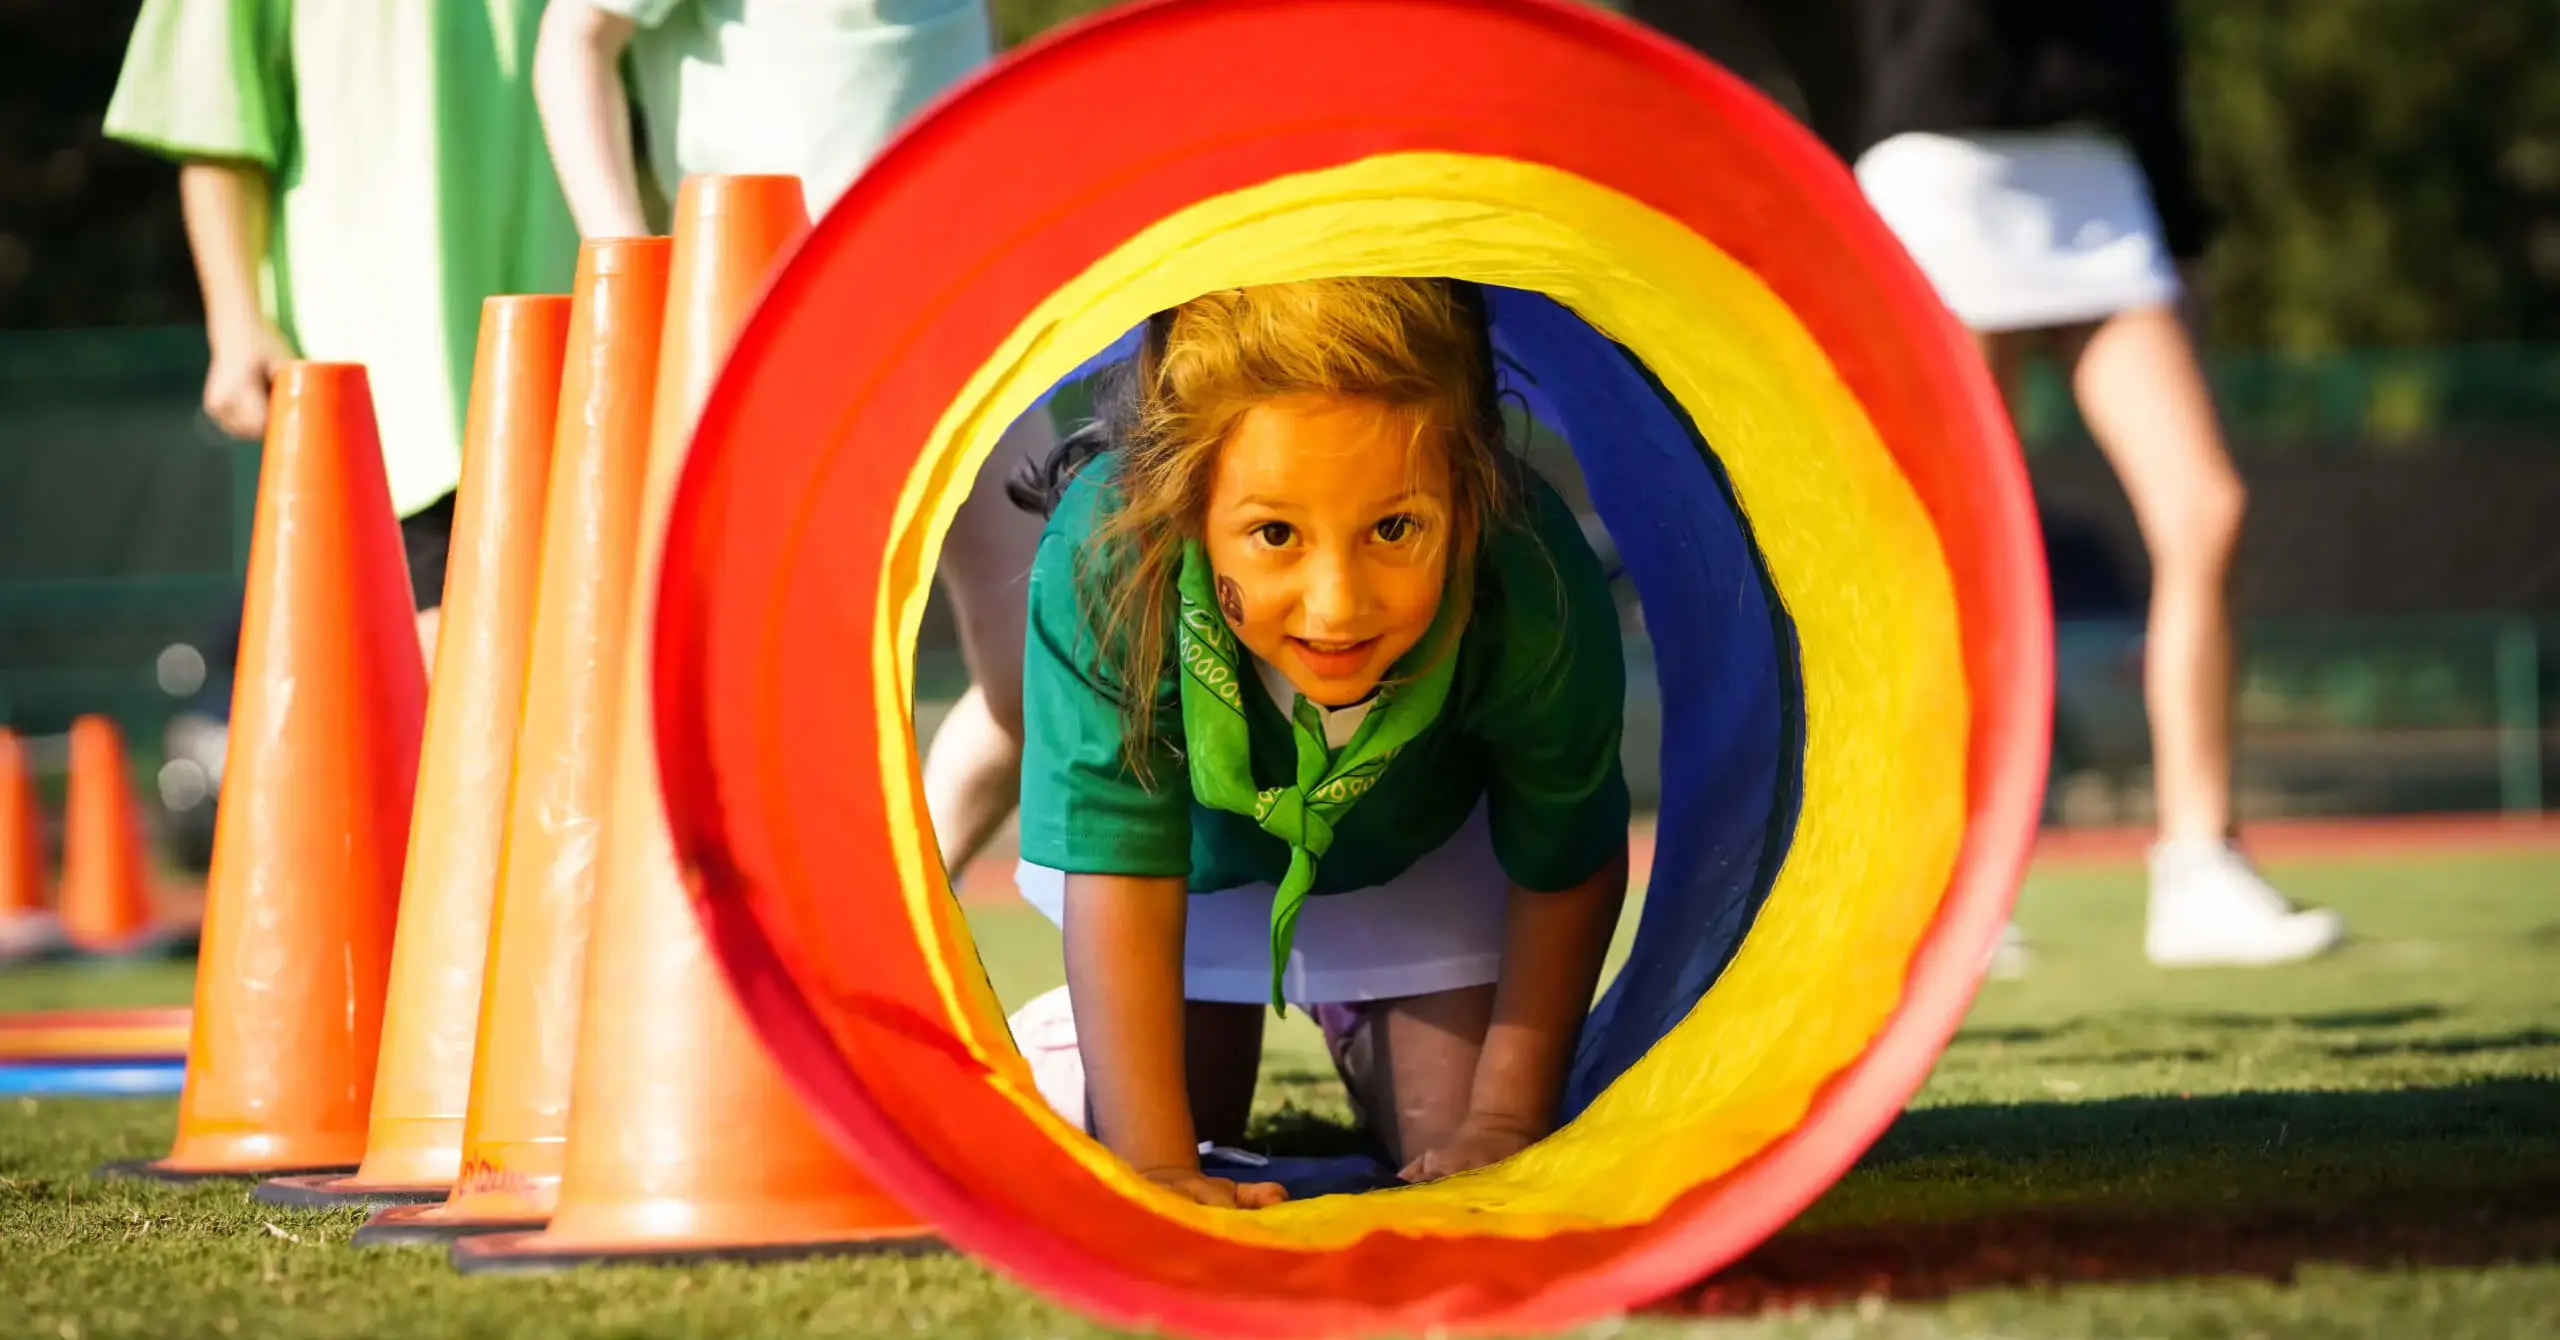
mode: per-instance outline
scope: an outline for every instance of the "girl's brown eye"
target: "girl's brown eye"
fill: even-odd
[[[1267,522],[1255,527],[1254,534],[1261,542],[1275,548],[1285,547],[1294,537],[1293,528],[1286,523],[1276,522]]]
[[[1380,520],[1374,528],[1374,532],[1382,541],[1392,544],[1402,542],[1419,529],[1419,520],[1407,514],[1398,514]]]

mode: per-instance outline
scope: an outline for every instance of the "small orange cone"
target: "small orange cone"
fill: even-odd
[[[649,708],[649,626],[665,517],[700,403],[735,331],[779,256],[807,226],[800,188],[788,177],[693,178],[683,183],[678,197],[675,272],[655,429],[633,627],[621,666],[612,806],[577,1048],[566,1169],[557,1210],[546,1229],[459,1239],[452,1260],[466,1272],[544,1269],[582,1263],[932,1249],[928,1227],[887,1197],[820,1133],[736,1006],[695,917],[666,829]]]
[[[62,882],[59,907],[64,933],[79,952],[100,955],[131,954],[146,947],[153,924],[147,856],[121,732],[111,718],[85,714],[72,723]]]
[[[425,679],[402,545],[389,498],[367,377],[357,364],[292,363],[274,379],[250,557],[225,775],[208,884],[186,1076],[173,1149],[165,1160],[110,1169],[172,1180],[353,1167],[364,1145],[423,715]]]
[[[48,905],[45,888],[46,857],[39,804],[21,740],[14,732],[0,726],[0,965],[56,954],[67,944],[57,916]]]
[[[419,772],[364,1159],[353,1176],[317,1174],[271,1179],[252,1193],[261,1201],[293,1206],[441,1202],[458,1176],[492,905],[504,840],[509,780],[523,697],[548,467],[554,435],[571,299],[561,295],[487,298],[483,307],[442,623],[429,692]]]
[[[21,740],[13,731],[0,726],[0,921],[46,914],[48,901],[44,891],[45,860],[39,804]]]
[[[612,693],[622,652],[670,256],[668,240],[598,240],[581,247],[548,485],[534,618],[504,845],[489,935],[462,1137],[461,1173],[444,1205],[387,1207],[357,1231],[359,1245],[396,1244],[542,1223],[555,1201],[566,1134],[571,1066],[611,764]]]

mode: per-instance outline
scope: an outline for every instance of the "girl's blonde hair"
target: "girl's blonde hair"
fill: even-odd
[[[1453,598],[1464,599],[1481,538],[1511,505],[1513,463],[1504,451],[1482,300],[1472,286],[1439,279],[1334,278],[1224,290],[1201,296],[1151,320],[1138,357],[1108,394],[1100,424],[1076,436],[1014,496],[1053,505],[1067,474],[1102,449],[1116,458],[1110,498],[1091,543],[1079,554],[1076,585],[1086,627],[1097,634],[1104,676],[1120,701],[1125,755],[1144,781],[1159,718],[1172,702],[1163,691],[1177,601],[1175,588],[1186,542],[1199,538],[1219,451],[1247,411],[1259,403],[1296,394],[1325,394],[1374,400],[1408,420],[1417,451],[1436,445],[1447,453],[1453,518],[1447,553]]]

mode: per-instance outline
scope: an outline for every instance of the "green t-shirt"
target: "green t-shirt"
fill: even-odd
[[[174,157],[246,160],[266,170],[275,193],[264,294],[268,312],[305,358],[365,364],[395,510],[409,515],[455,489],[482,302],[492,295],[568,292],[579,241],[554,174],[531,94],[529,67],[542,7],[540,0],[372,0],[353,4],[287,0],[144,0],[103,126],[108,136]]]
[[[1528,890],[1560,891],[1585,880],[1623,848],[1630,807],[1619,754],[1624,702],[1624,652],[1605,575],[1568,508],[1546,483],[1531,474],[1517,518],[1490,531],[1480,551],[1476,600],[1444,711],[1337,823],[1330,851],[1318,864],[1314,895],[1382,885],[1449,840],[1481,801],[1487,801],[1493,848],[1509,879]],[[1246,818],[1196,802],[1181,755],[1181,717],[1168,655],[1148,787],[1127,763],[1118,703],[1106,682],[1076,589],[1078,559],[1104,505],[1111,465],[1107,455],[1089,464],[1065,492],[1043,535],[1029,578],[1029,621],[1024,670],[1025,753],[1020,816],[1023,859],[1067,872],[1184,877],[1195,892],[1279,881],[1288,866],[1288,847]],[[1290,784],[1294,755],[1288,722],[1258,687],[1245,693],[1256,787]]]

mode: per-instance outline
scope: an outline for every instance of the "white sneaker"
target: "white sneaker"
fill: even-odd
[[[1085,1126],[1085,1076],[1067,987],[1061,986],[1027,1003],[1007,1020],[1016,1044],[1030,1064],[1036,1086],[1053,1111],[1073,1125]]]
[[[2032,962],[2032,951],[2022,931],[2013,922],[2006,924],[1990,955],[1986,968],[1987,976],[1992,980],[2017,980],[2025,976]]]
[[[2346,934],[2343,919],[2332,909],[2297,909],[2236,851],[2222,843],[2181,842],[2156,844],[2150,855],[2150,891],[2145,946],[2150,961],[2161,967],[2259,966],[2289,963],[2316,957],[2336,947]]]

